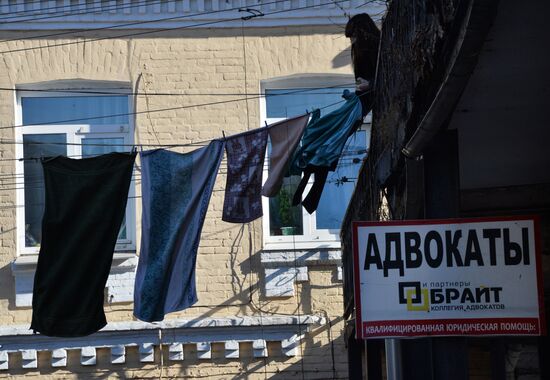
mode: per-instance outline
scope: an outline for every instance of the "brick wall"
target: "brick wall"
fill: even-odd
[[[343,336],[341,283],[337,281],[334,266],[316,266],[309,269],[309,281],[296,284],[296,296],[277,299],[266,299],[262,285],[264,270],[259,256],[262,246],[261,219],[245,226],[221,222],[225,180],[225,175],[219,175],[205,221],[197,263],[198,306],[181,313],[170,314],[169,318],[196,318],[217,316],[258,315],[259,311],[249,303],[251,285],[254,305],[259,307],[266,313],[311,314],[326,315],[334,322],[329,332],[329,325],[315,326],[306,335],[296,357],[287,358],[279,354],[281,348],[270,344],[267,349],[274,354],[266,360],[247,356],[247,346],[241,347],[241,359],[231,360],[217,354],[219,347],[213,347],[212,361],[188,359],[176,364],[165,360],[161,370],[159,347],[156,347],[156,363],[141,364],[132,348],[128,348],[126,365],[112,364],[98,352],[98,364],[93,367],[82,367],[69,350],[67,367],[56,370],[42,363],[48,362],[47,352],[39,352],[37,369],[21,370],[19,354],[10,354],[10,371],[0,371],[0,377],[10,374],[40,375],[47,378],[57,377],[118,375],[123,376],[156,377],[163,371],[164,376],[187,376],[199,378],[232,378],[238,374],[255,373],[248,378],[264,377],[264,371],[287,378],[301,378],[302,364],[307,378],[332,378],[334,353],[336,377],[346,378],[347,374]],[[0,59],[0,88],[54,80],[80,79],[126,82],[140,92],[218,93],[244,94],[243,43],[240,29],[186,31],[130,40],[114,39],[2,55]],[[351,67],[347,65],[334,68],[333,59],[349,46],[339,27],[281,27],[246,30],[247,92],[257,94],[261,80],[294,74],[321,73],[351,74]],[[223,131],[228,135],[260,126],[259,100],[252,100],[224,104],[136,115],[135,143],[148,144],[186,143],[220,137]],[[16,241],[15,192],[1,190],[0,198],[0,326],[22,325],[30,323],[31,309],[15,307],[15,287],[10,264],[17,256]],[[140,96],[136,99],[137,111],[150,110],[242,98],[244,95],[226,96],[203,95],[174,97]],[[1,92],[0,97],[0,125],[7,126],[16,124],[14,98],[11,92]],[[114,303],[105,306],[108,322],[132,321],[132,303]],[[51,41],[29,40],[7,43],[7,49],[29,48],[54,43],[72,42],[76,39],[59,39]],[[1,145],[0,159],[15,159],[14,145]],[[0,174],[14,174],[15,161],[0,161]],[[0,138],[14,140],[13,129],[0,129]],[[5,33],[5,38],[14,38],[25,34]],[[137,231],[139,243],[140,221],[138,216]],[[213,308],[209,305],[234,305]],[[137,199],[137,216],[141,213]],[[181,152],[191,149],[177,149]]]

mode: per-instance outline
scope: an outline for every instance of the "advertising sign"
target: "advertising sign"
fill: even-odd
[[[538,228],[538,217],[520,217],[374,222],[353,222],[355,302],[356,302],[357,338],[471,335],[544,335],[543,297]]]

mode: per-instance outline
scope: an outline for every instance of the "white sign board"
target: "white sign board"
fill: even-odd
[[[356,303],[357,338],[470,335],[544,335],[543,297],[538,228],[538,217],[520,217],[374,222],[353,222],[355,303]]]

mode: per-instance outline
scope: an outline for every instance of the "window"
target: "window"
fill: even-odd
[[[16,108],[17,123],[24,126],[15,129],[16,143],[16,156],[25,159],[16,163],[16,175],[18,180],[17,203],[25,206],[17,209],[18,250],[21,254],[37,254],[40,248],[42,215],[44,210],[44,189],[42,168],[39,158],[62,155],[74,158],[83,158],[113,152],[130,151],[133,138],[132,121],[128,114],[131,108],[130,97],[124,94],[129,89],[96,87],[82,89],[80,94],[70,86],[43,91],[43,87],[36,87],[42,91],[17,91]],[[135,201],[129,199],[124,220],[119,234],[116,247],[117,251],[135,251]],[[132,182],[129,197],[134,196],[134,187]],[[87,94],[87,92],[106,92],[106,94]],[[35,89],[25,85],[26,90]]]
[[[338,165],[335,171],[329,173],[317,210],[311,216],[301,205],[295,206],[291,205],[293,195],[300,180],[299,176],[286,177],[278,196],[271,198],[263,198],[264,217],[263,221],[264,249],[311,248],[338,248],[340,244],[339,239],[340,226],[355,186],[355,180],[363,159],[366,154],[369,138],[369,126],[364,124],[362,128],[352,135],[347,141]],[[345,88],[353,90],[353,76],[324,76],[295,77],[279,79],[262,83],[262,88],[266,96],[262,104],[262,123],[270,124],[291,117],[343,100],[341,94]],[[342,103],[321,110],[322,116],[338,108]],[[314,179],[312,177],[303,194],[307,195]],[[263,179],[267,178],[268,168],[266,160]],[[268,156],[271,149],[268,144]]]

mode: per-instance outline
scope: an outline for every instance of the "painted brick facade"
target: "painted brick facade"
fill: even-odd
[[[352,74],[346,57],[343,64],[339,55],[347,57],[348,42],[340,26],[290,26],[245,29],[245,58],[241,28],[188,30],[134,38],[112,39],[0,55],[0,87],[7,88],[50,81],[73,80],[125,82],[138,92],[179,92],[182,96],[138,96],[135,100],[136,112],[175,108],[167,111],[136,114],[134,142],[142,144],[182,144],[217,138],[260,126],[260,103],[256,96],[249,100],[201,107],[177,108],[197,104],[244,98],[245,90],[244,58],[246,61],[246,93],[257,94],[260,90],[260,81],[297,74]],[[168,319],[246,316],[313,315],[331,319],[332,323],[320,322],[303,327],[304,338],[294,347],[290,341],[244,342],[205,340],[205,345],[182,342],[162,346],[155,340],[147,350],[129,340],[107,349],[98,339],[97,348],[17,351],[0,357],[0,376],[38,376],[42,378],[113,377],[157,378],[161,376],[211,379],[276,377],[281,378],[348,378],[341,317],[343,311],[341,283],[338,279],[339,258],[300,265],[306,270],[287,271],[287,275],[298,275],[291,293],[279,298],[267,298],[265,283],[268,270],[262,259],[262,219],[246,225],[224,223],[221,219],[225,181],[223,162],[222,171],[218,176],[203,230],[197,264],[197,285],[199,301],[196,307],[169,315]],[[16,196],[14,190],[1,190],[0,198],[0,325],[4,327],[29,325],[31,316],[31,307],[17,307],[13,262],[18,256],[16,245]],[[110,324],[136,321],[132,316],[132,277],[114,266],[107,288],[106,316]],[[0,126],[17,125],[13,92],[1,92],[0,97]],[[2,44],[2,51],[82,40],[62,37],[58,39],[14,41]],[[0,175],[14,174],[16,153],[13,145],[2,144],[0,150]],[[1,32],[2,39],[20,38],[29,34],[23,32]],[[14,140],[14,129],[0,129],[0,139]],[[139,254],[140,204],[138,197],[136,203],[138,247]],[[235,94],[230,96],[210,95],[191,95],[198,93]],[[181,152],[196,148],[176,149]],[[288,357],[289,348],[294,355]]]

